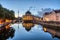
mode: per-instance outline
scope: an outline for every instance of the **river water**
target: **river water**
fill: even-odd
[[[15,31],[13,38],[9,38],[6,40],[60,40],[59,38],[55,37],[53,38],[51,34],[47,32],[44,32],[42,26],[38,25],[36,25],[33,27],[32,27],[30,31],[25,30],[25,28],[21,25],[23,24],[19,24],[19,26],[18,28],[18,24],[14,24],[10,27],[12,27],[16,30]]]

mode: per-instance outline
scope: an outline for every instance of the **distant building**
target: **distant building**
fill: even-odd
[[[43,20],[46,21],[60,21],[60,10],[54,10],[51,12],[46,12],[43,16]]]
[[[33,16],[35,21],[42,21],[42,18],[37,16]]]
[[[18,22],[22,22],[22,17],[19,17],[15,19],[17,23]]]
[[[33,21],[33,17],[30,11],[28,11],[24,14],[26,15],[23,15],[22,20],[28,20],[29,22],[29,20]]]

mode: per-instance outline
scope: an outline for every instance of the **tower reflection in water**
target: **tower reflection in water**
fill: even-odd
[[[54,37],[60,38],[60,28],[54,28],[54,29],[50,28],[48,26],[47,27],[43,27],[44,32],[47,32],[50,33],[54,39]],[[48,28],[47,27],[48,27]]]
[[[13,38],[14,37],[15,29],[11,27],[7,30],[5,28],[2,33],[1,31],[0,34],[0,40],[5,40],[9,38],[9,37]]]

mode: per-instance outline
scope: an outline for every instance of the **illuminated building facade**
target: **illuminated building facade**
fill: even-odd
[[[43,16],[43,21],[60,21],[60,10],[54,10],[51,12],[46,12]]]

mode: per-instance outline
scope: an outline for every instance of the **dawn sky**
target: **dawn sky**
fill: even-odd
[[[60,0],[0,0],[0,4],[2,4],[2,6],[8,9],[13,10],[15,11],[15,15],[19,14],[17,13],[19,9],[20,15],[20,16],[24,15],[27,10],[31,7],[33,8],[30,10],[32,13],[33,14],[39,14],[36,12],[41,10],[41,8],[47,8],[56,9],[60,9]]]

